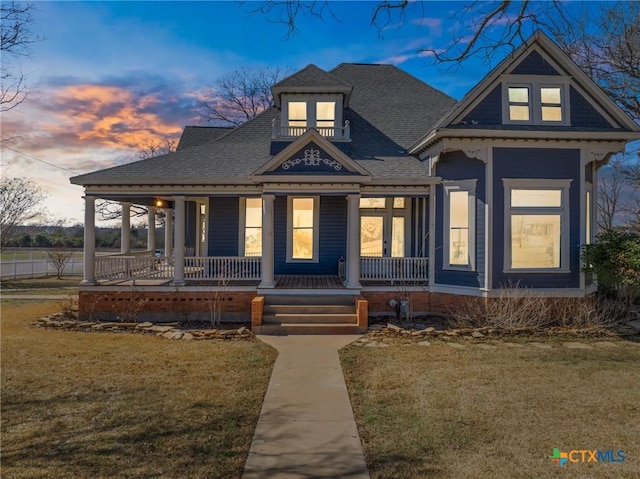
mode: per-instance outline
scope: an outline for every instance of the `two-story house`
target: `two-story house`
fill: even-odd
[[[407,299],[414,312],[450,312],[465,297],[493,298],[509,285],[529,288],[536,295],[555,297],[584,297],[594,290],[580,270],[580,247],[594,239],[598,168],[629,141],[640,138],[640,128],[540,31],[515,51],[458,102],[392,65],[342,64],[327,72],[312,64],[271,87],[276,105],[235,129],[187,127],[175,153],[74,177],[70,181],[85,188],[85,278],[80,287],[80,307],[82,312],[114,312],[132,298],[146,297],[145,313],[156,318],[170,317],[178,302],[196,317],[207,316],[212,298],[218,301],[226,319],[253,321],[255,331],[360,331],[367,326],[367,314],[391,313]],[[95,200],[101,198],[123,203],[122,252],[113,256],[95,256]],[[132,203],[149,206],[149,251],[132,255],[128,246],[129,210]],[[164,256],[154,257],[156,208],[167,211]]]

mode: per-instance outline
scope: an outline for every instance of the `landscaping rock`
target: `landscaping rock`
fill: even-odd
[[[544,343],[536,342],[530,342],[526,344],[528,344],[537,348],[542,349],[552,349],[552,346],[548,344]]]
[[[417,343],[415,343],[419,346],[429,346],[432,344],[428,341],[421,341]]]
[[[189,333],[184,333],[181,339],[186,340],[193,340],[194,338],[193,334]]]
[[[153,323],[146,321],[148,322],[143,322],[138,324],[137,327],[139,329],[144,329],[153,327]]]
[[[185,334],[181,331],[176,331],[172,333],[172,335],[168,338],[170,339],[179,340],[180,338],[181,340],[184,335]]]
[[[484,335],[478,331],[473,331],[471,334],[472,337],[475,338],[484,338]]]
[[[164,326],[154,325],[149,328],[147,328],[151,331],[157,332],[160,333],[164,333],[172,330],[174,328],[170,326]]]
[[[245,327],[242,327],[237,330],[237,334],[241,335],[246,333],[250,331]]]
[[[391,323],[388,323],[387,325],[387,329],[398,332],[402,330],[400,327]]]
[[[429,327],[425,329],[424,328],[423,332],[428,334],[433,333],[436,331],[434,327]]]
[[[446,344],[450,345],[449,346],[455,349],[465,349],[466,347],[467,346],[457,343],[451,342]]]
[[[511,348],[522,348],[524,347],[522,344],[509,342],[505,342],[501,343],[503,346]]]

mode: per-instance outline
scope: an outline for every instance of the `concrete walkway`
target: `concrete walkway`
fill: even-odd
[[[277,349],[279,354],[276,360],[245,468],[243,479],[318,478],[369,478],[355,421],[338,356],[337,350],[355,340],[359,336],[258,336],[261,340]]]

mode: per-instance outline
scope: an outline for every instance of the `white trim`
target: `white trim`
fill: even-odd
[[[428,266],[428,281],[430,286],[435,285],[435,257],[436,243],[435,239],[436,223],[436,200],[437,186],[433,183],[430,187],[429,202],[429,236],[428,255],[429,259]]]
[[[504,254],[503,273],[570,273],[570,268],[569,256],[570,244],[569,238],[570,234],[570,189],[571,179],[566,179],[502,178],[504,189],[504,216],[503,220],[504,238]],[[560,216],[560,266],[556,268],[511,268],[511,261],[511,218],[511,214],[529,215],[542,214],[552,214]],[[561,190],[561,207],[511,207],[511,189],[550,190]]]
[[[493,175],[494,173],[493,148],[488,148],[487,162],[485,168],[485,255],[485,289],[490,290],[493,288],[493,230],[494,226],[493,217],[494,181]]]
[[[319,263],[319,232],[320,200],[320,196],[304,196],[292,195],[287,197],[287,234],[286,257],[286,263]],[[293,199],[313,199],[313,254],[311,259],[298,259],[292,257],[293,251]]]
[[[335,93],[323,93],[311,94],[291,93],[287,92],[280,95],[281,99],[281,126],[288,126],[289,117],[288,112],[288,106],[289,102],[302,102],[306,103],[306,121],[307,127],[315,128],[317,120],[316,105],[319,102],[334,102],[335,106],[334,115],[334,129],[342,125],[343,99],[343,95]]]
[[[476,194],[476,189],[477,179],[467,179],[465,180],[443,181],[443,266],[443,270],[466,271],[476,271],[476,219],[477,215]],[[450,257],[449,243],[450,237],[450,204],[449,197],[450,193],[456,191],[466,191],[468,194],[468,265],[453,265],[449,263]]]

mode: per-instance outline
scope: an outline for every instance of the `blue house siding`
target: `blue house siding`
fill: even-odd
[[[465,117],[462,123],[467,126],[500,125],[502,124],[502,86],[498,85]]]
[[[493,289],[509,283],[518,283],[522,287],[549,288],[579,288],[579,239],[580,217],[579,213],[580,197],[579,175],[580,171],[580,151],[575,149],[493,148],[494,167],[494,193],[493,197],[494,211],[493,272]],[[569,261],[570,273],[504,273],[504,251],[505,211],[503,178],[519,178],[572,179],[569,194]]]
[[[209,200],[208,251],[208,256],[238,256],[239,215],[239,198],[235,197],[211,197]]]
[[[477,179],[476,188],[476,213],[475,236],[475,271],[444,270],[444,186],[438,185],[436,193],[436,226],[435,235],[436,251],[435,258],[430,260],[435,262],[435,283],[440,284],[473,287],[484,287],[485,259],[485,167],[484,163],[476,159],[470,159],[463,153],[459,151],[445,154],[436,165],[436,174],[446,181]]]
[[[195,201],[187,201],[185,207],[185,247],[190,248],[195,248],[197,237],[197,226],[198,220],[197,216],[198,206]]]
[[[525,75],[560,75],[560,73],[546,61],[542,55],[536,51],[533,51],[524,59],[520,62],[512,72],[512,74]]]
[[[337,275],[339,258],[346,256],[347,206],[347,202],[344,196],[326,196],[320,197],[319,227],[319,263],[286,263],[287,230],[287,196],[279,196],[275,198],[274,209],[274,274]]]
[[[602,129],[608,130],[613,128],[610,124],[573,86],[570,89],[570,104],[571,126],[576,127]]]

